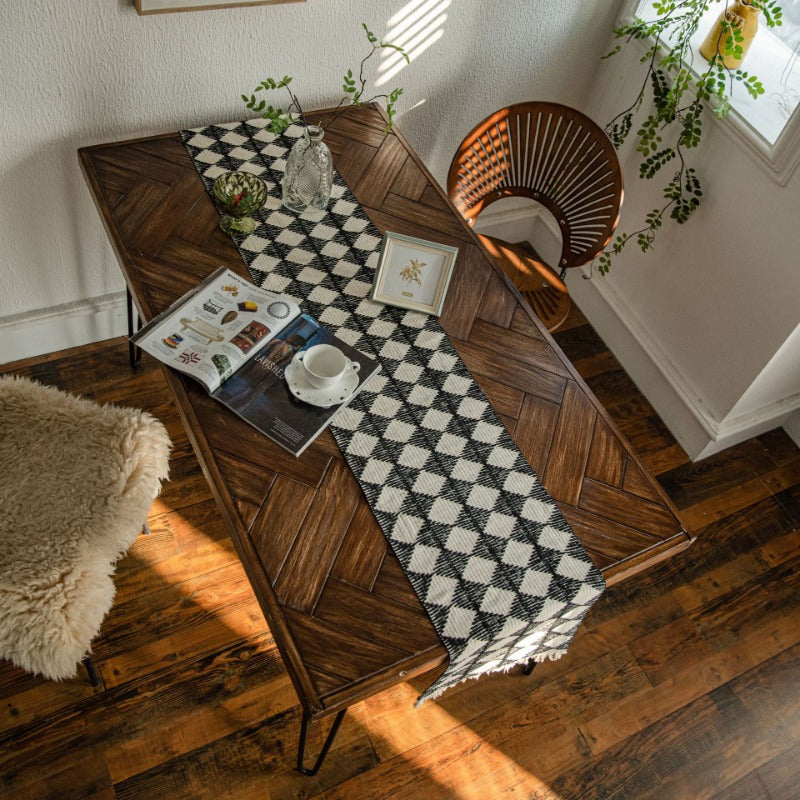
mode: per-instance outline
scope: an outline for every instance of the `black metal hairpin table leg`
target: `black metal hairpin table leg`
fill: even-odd
[[[101,681],[93,662],[90,656],[87,656],[81,661],[87,673],[88,678],[92,686],[96,688],[96,687],[100,686]]]
[[[132,368],[137,368],[141,361],[142,350],[129,340],[134,334],[134,313],[136,313],[137,327],[137,332],[141,327],[141,319],[134,307],[133,299],[129,289],[126,285],[127,316],[129,343],[129,359]]]
[[[338,712],[334,720],[331,728],[323,744],[316,761],[313,767],[309,769],[304,766],[304,760],[306,740],[311,719],[307,711],[303,711],[298,749],[297,770],[302,774],[308,776],[312,776],[317,773],[328,751],[339,728],[347,709],[346,708]]]
[[[523,669],[523,675],[528,676],[532,673],[538,662],[532,659],[526,663]]]

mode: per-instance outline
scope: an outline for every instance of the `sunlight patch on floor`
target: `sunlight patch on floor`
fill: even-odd
[[[173,510],[156,499],[148,518],[151,530],[149,535],[139,535],[130,550],[130,554],[146,567],[163,587],[212,615],[203,625],[208,628],[223,626],[234,636],[246,639],[263,633],[266,627],[262,613],[230,540],[226,537],[218,540],[207,533],[192,520],[190,516]],[[229,597],[220,593],[219,589],[202,576],[215,574],[225,575],[236,595],[234,607],[228,608]],[[201,626],[195,625],[185,635],[197,636]],[[243,602],[243,587],[246,583],[247,602]],[[166,513],[160,513],[162,505]],[[172,539],[172,545],[165,544]]]
[[[148,513],[148,519],[152,519],[158,515],[172,512],[172,506],[168,505],[158,496],[154,501]]]
[[[446,9],[451,5],[451,0],[412,0],[388,20],[385,40],[402,47],[412,61],[430,47],[444,35],[444,24],[447,19]],[[380,77],[375,81],[377,87],[387,83],[405,67],[407,63],[400,53],[388,48],[383,53],[383,58],[379,69]]]
[[[352,712],[370,736],[383,762],[398,757],[415,766],[430,780],[450,792],[453,800],[484,800],[498,791],[524,790],[529,800],[564,800],[547,783],[529,772],[445,710],[434,701],[429,701],[418,708],[414,707],[419,691],[411,684],[401,684],[378,697],[369,699],[353,708]],[[409,710],[406,715],[397,712],[404,708]]]

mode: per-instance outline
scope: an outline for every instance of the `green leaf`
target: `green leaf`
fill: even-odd
[[[382,48],[388,48],[394,50],[402,55],[406,62],[410,65],[410,58],[404,48],[400,46],[391,43],[387,43],[381,42],[379,46]]]
[[[369,29],[366,24],[362,22],[362,26],[366,34],[368,41],[373,44],[377,44],[377,38]]]
[[[658,171],[667,163],[677,156],[677,152],[671,147],[667,147],[657,152],[653,155],[643,161],[640,167],[640,178],[652,179]]]
[[[260,113],[262,117],[268,121],[267,129],[279,133],[285,131],[296,118],[302,120],[303,112],[299,100],[288,87],[293,80],[291,76],[285,75],[279,81],[270,76],[262,80],[251,95],[242,94],[241,98],[248,108]],[[394,43],[379,41],[378,37],[370,30],[366,23],[362,22],[361,26],[365,33],[371,49],[361,61],[358,77],[355,76],[352,68],[347,69],[342,79],[341,87],[343,95],[338,107],[342,108],[348,105],[360,105],[366,102],[383,101],[389,122],[387,132],[391,127],[392,118],[397,114],[396,103],[403,92],[402,88],[397,87],[387,94],[378,93],[368,101],[364,99],[366,82],[363,78],[364,72],[364,65],[378,49],[389,49],[401,54],[407,63],[410,63],[410,58],[404,48]],[[271,91],[277,89],[286,89],[290,99],[287,110],[269,105],[262,99],[259,104],[256,99],[256,92]],[[338,112],[334,111],[329,120],[335,118]],[[298,117],[293,116],[292,111],[300,112]]]

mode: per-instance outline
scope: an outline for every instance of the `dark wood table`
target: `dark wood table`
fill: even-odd
[[[311,771],[316,771],[347,707],[394,684],[442,668],[448,656],[328,431],[296,460],[207,396],[196,382],[165,370],[177,406],[304,709],[298,763],[302,768],[305,739],[311,721],[336,714],[330,737]],[[460,250],[440,323],[610,585],[686,548],[691,541],[671,504],[589,389],[454,208],[397,129],[384,137],[385,119],[375,108],[361,108],[340,116],[325,134],[337,169],[380,231],[390,230],[456,246]],[[150,319],[222,264],[247,275],[233,241],[218,227],[218,215],[177,133],[160,136],[80,149],[81,166],[142,319]]]

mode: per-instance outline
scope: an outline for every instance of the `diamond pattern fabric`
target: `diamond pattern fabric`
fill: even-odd
[[[345,341],[382,362],[382,370],[335,419],[330,429],[450,656],[448,668],[419,700],[431,699],[461,681],[530,661],[563,656],[582,618],[605,587],[602,578],[433,316],[384,305],[368,299],[383,239],[340,176],[334,172],[333,196],[325,212],[313,209],[298,215],[281,207],[279,185],[290,147],[303,130],[295,125],[279,137],[268,132],[262,119],[181,131],[182,139],[208,190],[220,173],[237,169],[251,172],[265,179],[271,192],[253,233],[236,243],[255,283],[291,297]]]

